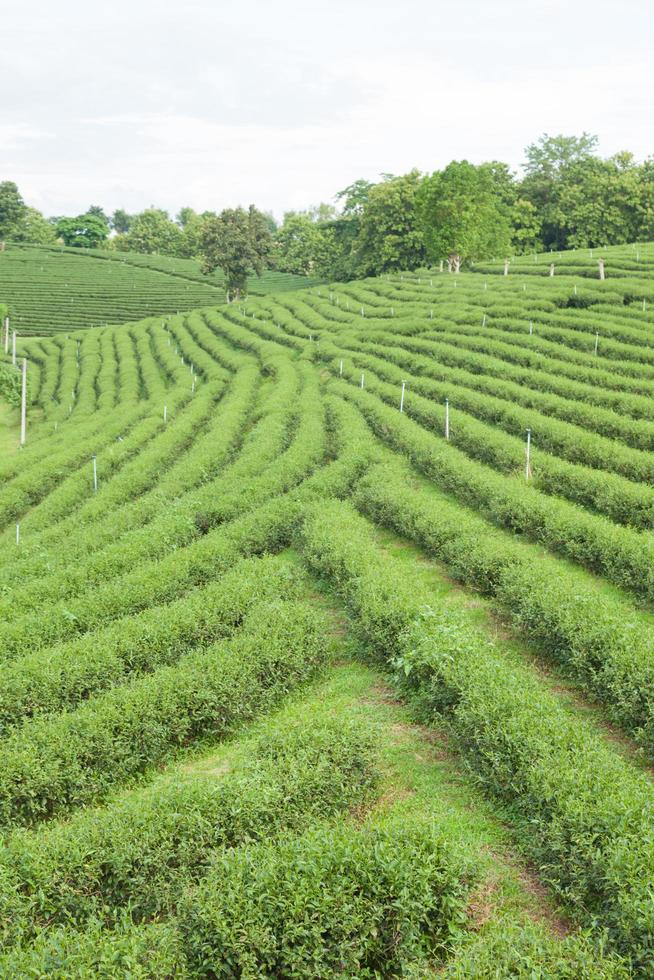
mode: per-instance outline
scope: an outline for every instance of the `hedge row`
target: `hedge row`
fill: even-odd
[[[0,735],[35,716],[60,712],[74,707],[99,692],[127,682],[137,675],[151,673],[160,667],[177,663],[186,655],[232,634],[240,625],[249,608],[259,600],[283,596],[289,598],[298,594],[299,584],[290,566],[275,558],[239,560],[224,576],[165,605],[157,605],[133,615],[126,615],[103,629],[92,631],[76,639],[30,654],[0,668]]]
[[[611,946],[632,963],[640,975],[648,975],[654,938],[654,911],[649,888],[654,870],[654,789],[649,778],[627,763],[583,718],[564,707],[558,697],[515,655],[503,655],[465,613],[452,608],[430,609],[430,591],[417,571],[412,574],[404,563],[375,548],[372,528],[345,504],[333,503],[311,512],[303,528],[303,551],[310,565],[329,578],[348,603],[376,648],[391,659],[404,686],[420,700],[425,717],[435,713],[446,720],[459,747],[485,792],[505,803],[523,847],[578,921],[607,935]]]
[[[84,925],[87,921],[101,918],[107,927],[116,927],[125,908],[136,921],[173,913],[184,890],[206,873],[217,850],[304,829],[310,821],[328,817],[365,799],[379,780],[371,730],[361,722],[326,714],[300,724],[282,719],[267,723],[234,768],[217,779],[215,773],[201,770],[133,792],[101,810],[83,811],[67,821],[30,830],[17,830],[7,837],[0,859],[2,889],[0,895],[4,943],[32,941],[42,929],[57,925]]]
[[[186,655],[178,664],[166,667],[92,698],[88,703],[63,715],[30,721],[0,744],[0,825],[30,824],[101,798],[114,787],[146,770],[203,735],[222,739],[244,721],[272,707],[284,694],[315,674],[325,661],[327,625],[324,616],[311,606],[295,601],[270,601],[251,608],[237,637],[220,641],[204,650]]]

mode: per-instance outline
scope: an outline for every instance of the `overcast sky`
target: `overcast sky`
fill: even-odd
[[[277,214],[323,201],[358,177],[373,179],[381,172],[433,171],[453,159],[503,159],[518,168],[526,145],[543,133],[597,133],[603,155],[630,148],[639,159],[654,154],[654,5],[648,0],[327,0],[102,0],[0,0],[0,179],[15,179],[28,202],[48,214],[79,213],[92,204],[135,211],[153,204],[175,213],[181,206],[214,209],[252,202]]]

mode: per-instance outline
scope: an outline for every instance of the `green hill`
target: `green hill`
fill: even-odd
[[[592,980],[652,977],[654,840],[654,303],[654,245],[641,245],[634,271],[629,250],[606,250],[606,281],[592,278],[594,256],[557,256],[567,272],[534,276],[529,257],[457,275],[428,270],[293,291],[52,337],[19,339],[30,378],[27,445],[0,460],[0,891],[1,976],[283,977],[548,978]],[[6,412],[3,428],[17,436],[15,417]]]
[[[0,255],[0,301],[9,307],[13,328],[23,334],[47,334],[125,321],[155,314],[164,314],[224,302],[223,276],[218,274],[206,279],[196,261],[130,253],[62,248],[9,245]],[[302,288],[313,283],[301,277],[269,271],[261,277],[253,277],[249,286],[254,293]]]

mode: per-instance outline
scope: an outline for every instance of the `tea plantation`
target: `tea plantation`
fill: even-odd
[[[256,296],[231,306],[180,262],[166,269],[42,250],[45,287],[28,295],[36,249],[0,254],[0,300],[11,306],[29,379],[26,445],[18,449],[17,371],[2,354],[0,492],[0,977],[654,978],[654,244],[517,259],[486,263],[458,275],[434,269]],[[70,316],[60,300],[62,279],[75,289]],[[41,336],[20,336],[19,309]],[[97,269],[95,292],[82,285],[90,265]]]
[[[49,334],[92,326],[105,325],[147,316],[175,312],[209,304],[216,305],[225,301],[224,278],[220,272],[208,277],[203,276],[198,261],[190,259],[174,259],[164,256],[58,247],[10,245],[0,252],[0,300],[10,308],[13,328],[22,334]],[[267,271],[263,276],[252,278],[251,288],[254,293],[303,288],[313,282],[303,277]]]

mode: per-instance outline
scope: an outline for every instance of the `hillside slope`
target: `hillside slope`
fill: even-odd
[[[208,278],[203,276],[198,262],[191,259],[172,259],[168,257],[96,250],[10,245],[0,255],[0,301],[9,307],[13,328],[23,334],[46,334],[120,322],[152,315],[170,313],[224,302],[223,276],[219,272]],[[252,277],[250,288],[254,293],[302,288],[313,283],[300,277],[267,271],[262,277]]]
[[[0,821],[5,847],[0,859],[0,975],[71,976],[113,976],[118,965],[138,976],[345,976],[600,979],[653,976],[654,781],[654,280],[646,274],[617,276],[607,258],[607,280],[502,272],[502,266],[454,276],[432,270],[251,298],[243,302],[18,343],[30,377],[28,445],[0,460]],[[654,260],[654,246],[641,246],[639,262]]]

